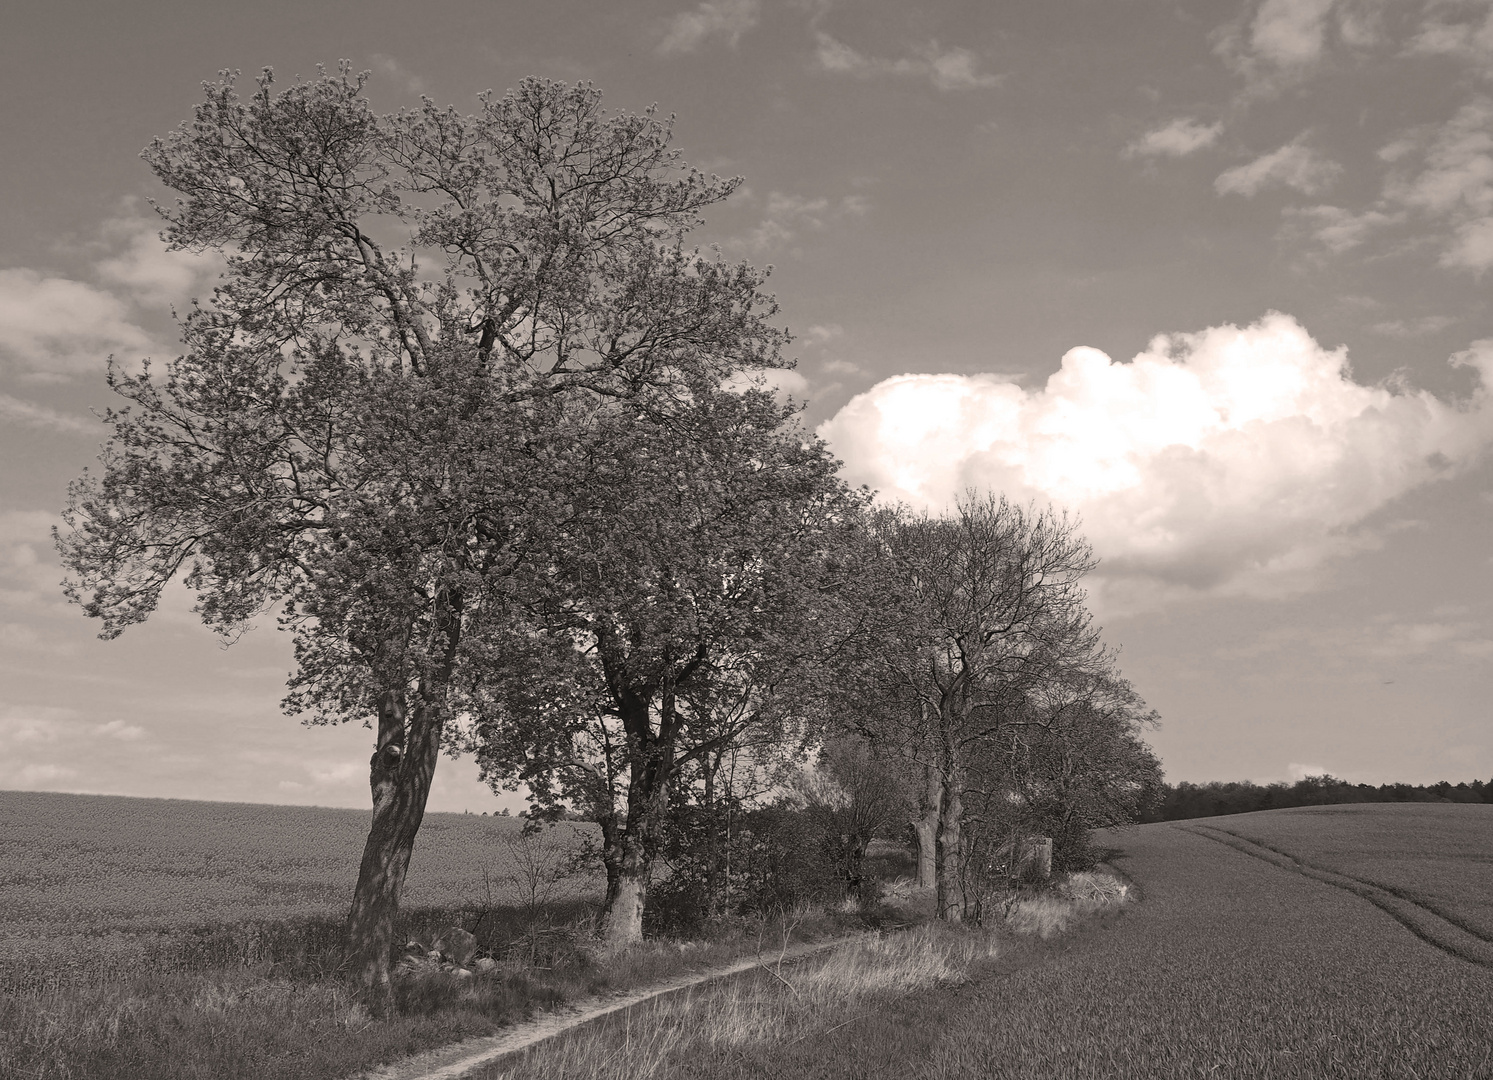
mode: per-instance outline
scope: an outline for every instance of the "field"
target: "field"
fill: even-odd
[[[369,820],[368,811],[0,791],[0,985],[39,970],[60,973],[86,955],[93,971],[143,964],[185,966],[237,958],[261,959],[288,926],[298,945],[335,937],[349,905]],[[523,826],[522,819],[433,812],[425,817],[411,862],[403,903],[407,911],[455,922],[493,904],[513,903],[513,841]],[[600,893],[596,880],[573,881],[587,895]]]
[[[1454,805],[1409,803],[1384,805],[1362,804],[1291,809],[1187,822],[1190,826],[1226,833],[1293,857],[1303,866],[1333,873],[1380,889],[1414,903],[1478,937],[1493,940],[1493,804]]]
[[[1051,935],[1071,908],[1035,897],[1016,912],[1029,933],[924,929],[778,969],[769,962],[752,972],[617,1013],[485,1067],[484,1080],[749,1078],[1009,1077],[1013,1078],[1490,1078],[1493,1074],[1493,934],[1488,931],[1493,818],[1487,806],[1364,805],[1287,810],[1157,825],[1100,837],[1140,901]],[[704,949],[655,942],[612,969],[573,949],[538,967],[509,962],[491,979],[434,981],[408,1000],[400,1020],[373,1025],[338,982],[264,954],[250,964],[160,964],[161,952],[141,971],[104,964],[111,942],[183,942],[203,921],[248,920],[267,934],[287,916],[336,932],[362,843],[363,815],[353,812],[0,793],[0,913],[13,971],[43,963],[51,978],[11,984],[0,998],[0,1076],[335,1078],[522,1018],[536,1005],[638,984],[761,949],[746,937]],[[517,821],[432,814],[411,872],[411,893],[458,915],[496,873]],[[825,923],[809,934],[845,930]]]
[[[1124,914],[1051,941],[1007,941],[996,957],[968,967],[966,977],[873,988],[837,1011],[799,1002],[810,994],[761,973],[682,1003],[661,1003],[603,1020],[490,1069],[485,1078],[691,1078],[1013,1078],[1229,1077],[1244,1080],[1343,1078],[1490,1078],[1493,1070],[1493,969],[1446,953],[1355,892],[1240,850],[1186,825],[1153,825],[1110,837],[1114,864],[1135,882],[1143,897]],[[1332,807],[1227,818],[1229,829],[1326,860],[1334,850],[1355,873],[1400,884],[1424,875],[1445,915],[1470,925],[1480,917],[1487,860],[1493,852],[1493,818],[1480,807],[1355,806],[1347,824]],[[767,1025],[733,1022],[733,1015],[774,1015],[791,1018]],[[1384,835],[1384,866],[1375,863],[1374,835]]]
[[[0,791],[0,857],[6,870],[0,880],[0,912],[8,923],[63,925],[81,932],[169,929],[201,922],[234,921],[346,912],[369,825],[369,811]],[[404,901],[411,906],[454,907],[474,901],[481,891],[482,869],[493,869],[504,857],[503,837],[518,832],[523,819],[442,813],[426,814],[411,863]]]
[[[498,961],[494,970],[467,979],[436,970],[398,983],[399,1017],[375,1024],[335,972],[337,948],[367,825],[367,812],[159,800],[0,792],[0,1080],[334,1080],[468,1037],[491,1034],[543,1008],[713,968],[782,941],[806,942],[867,928],[858,915],[839,914],[741,921],[715,927],[705,943],[651,942],[614,958],[598,955],[590,935],[601,883],[590,876],[565,876],[549,890],[544,866],[562,866],[580,828],[562,824],[533,842],[521,839],[521,820],[452,814],[427,814],[413,855],[398,934],[426,941],[453,922],[476,933],[480,953]],[[540,869],[538,894],[523,887]]]

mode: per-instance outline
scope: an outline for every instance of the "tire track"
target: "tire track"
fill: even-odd
[[[1397,890],[1393,890],[1308,863],[1290,854],[1213,826],[1191,825],[1174,825],[1173,827],[1230,847],[1246,855],[1357,895],[1384,911],[1424,942],[1452,956],[1486,968],[1493,968],[1493,942]]]
[[[1344,873],[1300,858],[1283,849],[1220,827],[1206,825],[1201,827],[1224,833],[1266,849],[1321,873],[1332,874],[1355,881],[1368,888],[1379,889],[1427,911],[1478,939],[1493,944],[1493,935],[1455,913],[1446,911],[1407,890],[1366,878]]]

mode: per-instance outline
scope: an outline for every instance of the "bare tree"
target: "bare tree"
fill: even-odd
[[[1033,689],[1102,663],[1102,653],[1078,582],[1095,564],[1090,548],[1067,515],[1016,506],[1002,497],[969,494],[945,517],[887,514],[878,523],[897,600],[902,632],[882,656],[873,680],[886,688],[882,699],[897,711],[878,725],[879,733],[928,770],[929,785],[937,784],[936,882],[939,918],[959,922],[965,911],[963,880],[965,792],[971,756],[999,739],[1013,725],[1029,722],[1023,706]]]

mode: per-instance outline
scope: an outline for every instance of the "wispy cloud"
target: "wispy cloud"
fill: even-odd
[[[1438,333],[1456,323],[1457,319],[1447,316],[1431,315],[1412,319],[1391,320],[1373,324],[1368,328],[1375,333],[1394,338],[1413,338]]]
[[[96,734],[123,741],[134,741],[144,738],[146,734],[145,729],[139,725],[129,724],[122,720],[117,719],[97,726],[95,730]]]
[[[693,52],[712,39],[722,40],[728,47],[735,48],[743,35],[755,27],[759,19],[759,0],[704,0],[696,8],[674,15],[657,49],[662,54]]]
[[[370,59],[375,70],[399,84],[411,94],[426,95],[430,88],[424,79],[410,70],[397,59],[382,53],[372,53]]]
[[[1167,124],[1147,132],[1126,147],[1124,152],[1127,157],[1183,157],[1214,144],[1223,130],[1222,123],[1205,124],[1191,117],[1173,119]]]
[[[914,49],[912,56],[893,60],[866,55],[821,31],[816,31],[816,61],[823,71],[865,78],[888,76],[927,79],[936,89],[946,92],[972,90],[997,86],[1003,80],[1000,75],[981,72],[977,53],[962,47],[941,48],[937,41],[930,41]]]
[[[1342,173],[1342,166],[1305,144],[1304,135],[1246,164],[1227,170],[1216,178],[1214,188],[1221,195],[1234,193],[1250,198],[1269,187],[1287,187],[1309,194],[1317,194],[1329,187]]]
[[[0,393],[0,418],[10,422],[71,434],[100,434],[102,430],[98,422],[59,412],[50,408],[17,398],[8,394]]]
[[[1213,35],[1216,53],[1244,80],[1243,100],[1269,96],[1314,74],[1334,46],[1360,51],[1378,44],[1384,39],[1383,16],[1386,0],[1263,0],[1248,4],[1239,17],[1218,28]]]
[[[1330,205],[1286,208],[1287,220],[1299,227],[1331,254],[1341,254],[1362,244],[1376,232],[1405,220],[1403,214],[1371,209],[1355,213],[1344,208]]]
[[[126,304],[112,293],[69,278],[47,276],[25,268],[0,270],[0,360],[19,373],[63,378],[91,371],[102,371],[106,356],[111,353],[139,353],[152,349],[152,337],[134,321]]]
[[[821,232],[834,222],[866,215],[872,206],[867,196],[852,194],[835,199],[825,196],[808,197],[773,191],[767,195],[761,222],[742,239],[745,245],[758,253],[781,248],[796,256],[803,252],[797,245],[805,233]]]

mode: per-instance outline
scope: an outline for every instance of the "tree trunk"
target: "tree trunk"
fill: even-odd
[[[643,940],[642,922],[651,872],[651,861],[654,851],[653,832],[666,805],[674,761],[671,743],[652,734],[648,707],[653,693],[621,692],[617,706],[629,741],[629,779],[626,803],[626,819],[620,832],[621,857],[618,861],[615,891],[611,891],[610,870],[608,902],[604,916],[603,939],[607,948],[618,949]],[[660,727],[668,728],[667,716]]]
[[[610,896],[604,922],[603,939],[605,947],[610,950],[621,949],[643,940],[642,923],[649,881],[649,860],[641,839],[633,828],[629,828],[622,843],[623,855],[619,865],[615,895]]]
[[[940,807],[937,843],[937,910],[939,919],[948,922],[962,922],[964,914],[964,888],[962,860],[962,798],[963,776],[953,756],[949,753],[944,771]]]
[[[917,845],[917,885],[923,888],[934,888],[937,882],[936,870],[937,864],[936,842],[940,814],[939,810],[942,793],[942,781],[937,770],[931,766],[925,766],[925,788],[920,799],[920,815],[911,822]]]
[[[376,1016],[387,1016],[393,1006],[389,966],[399,902],[415,838],[423,817],[440,746],[440,719],[427,704],[417,708],[406,725],[406,707],[401,695],[390,691],[380,699],[378,744],[369,766],[373,799],[373,817],[345,930],[346,954]]]

